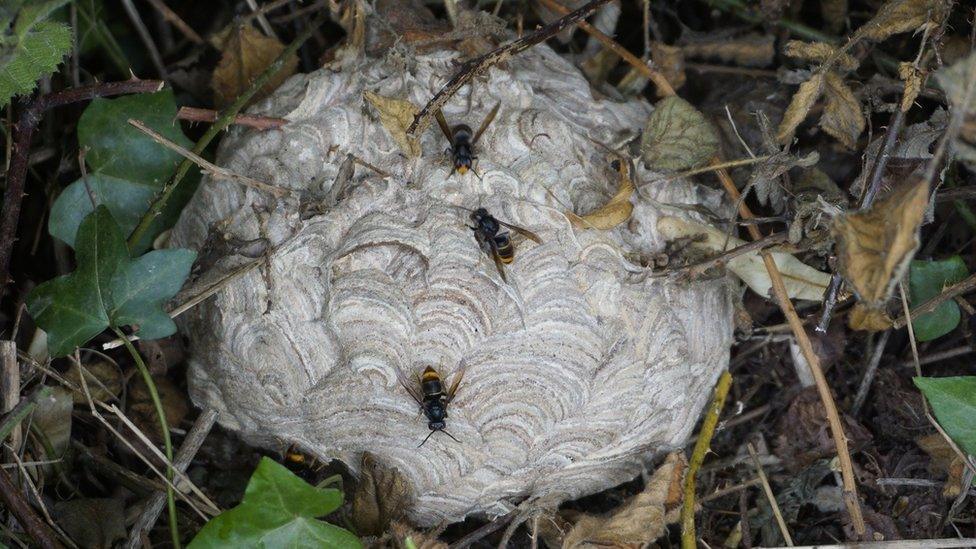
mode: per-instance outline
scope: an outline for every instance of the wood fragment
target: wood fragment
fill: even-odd
[[[232,124],[246,126],[261,130],[275,129],[283,126],[290,122],[286,119],[271,117],[243,114],[239,114],[233,118]],[[179,109],[176,115],[177,119],[195,122],[207,122],[212,123],[217,121],[219,114],[216,110],[191,107],[184,106]]]

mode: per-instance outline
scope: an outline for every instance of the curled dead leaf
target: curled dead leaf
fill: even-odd
[[[352,499],[352,518],[358,533],[365,535],[380,535],[385,532],[393,521],[400,518],[404,510],[408,508],[408,503],[411,497],[410,487],[397,469],[386,467],[378,463],[369,451],[363,453],[359,483]]]
[[[785,145],[791,142],[798,126],[808,115],[810,111],[823,92],[825,85],[825,75],[821,73],[815,73],[811,78],[802,84],[794,95],[790,104],[784,114],[776,136],[778,142]]]
[[[630,199],[635,189],[631,176],[631,168],[630,163],[617,160],[620,179],[618,190],[608,202],[599,208],[587,214],[580,216],[572,212],[566,212],[567,217],[573,225],[579,228],[592,228],[602,230],[608,230],[628,220],[632,214],[633,206]]]
[[[919,244],[919,229],[929,202],[929,183],[925,180],[913,180],[896,189],[865,211],[851,212],[835,217],[832,232],[835,236],[839,271],[851,286],[866,310],[857,310],[857,324],[867,326],[880,326],[877,315],[869,315],[867,310],[882,311],[891,296],[895,285],[903,276]]]
[[[899,76],[904,82],[905,86],[900,107],[902,112],[907,112],[912,106],[921,91],[923,80],[922,72],[911,63],[904,62],[899,64]]]
[[[643,491],[615,511],[608,517],[595,516],[586,514],[581,515],[563,541],[562,548],[573,549],[582,547],[639,545],[653,542],[664,533],[666,524],[677,520],[681,499],[681,484],[687,464],[682,453],[676,452],[669,455],[648,481]]]
[[[419,143],[414,139],[408,138],[406,131],[412,122],[419,108],[410,101],[396,98],[388,98],[366,90],[364,97],[378,113],[381,123],[404,153],[412,157],[420,156],[421,151]]]
[[[853,71],[859,66],[859,62],[852,56],[844,52],[838,53],[837,48],[829,44],[821,42],[805,42],[797,40],[790,40],[785,46],[783,52],[788,57],[810,61],[821,65],[836,54],[835,67],[844,71]]]
[[[953,108],[962,109],[968,114],[976,113],[976,93],[969,93],[972,86],[976,84],[976,51],[967,57],[955,63],[936,72],[935,77],[939,84],[945,91],[948,99]]]
[[[849,149],[853,149],[857,143],[857,139],[863,131],[865,126],[865,121],[860,104],[849,87],[838,74],[831,72],[826,74],[826,85],[824,91],[826,98],[826,104],[819,125],[829,134],[837,139]]]
[[[817,270],[803,263],[790,254],[779,252],[770,252],[782,275],[790,298],[795,299],[818,301],[822,298],[830,279],[830,275]],[[658,229],[664,237],[670,240],[704,235],[705,239],[693,240],[690,245],[697,248],[718,253],[743,245],[745,241],[727,235],[723,232],[708,226],[675,217],[665,216],[659,219],[657,225]],[[727,262],[726,267],[763,298],[770,298],[772,284],[762,258],[758,252],[751,252],[734,257]]]
[[[107,361],[96,361],[84,365],[85,380],[89,393],[94,400],[108,401],[116,397],[121,393],[122,385],[122,375],[118,366]],[[77,362],[72,361],[69,368],[64,377],[76,387],[81,388],[81,371]],[[83,391],[72,392],[72,397],[75,404],[83,404],[88,401]]]
[[[717,153],[719,142],[718,134],[708,119],[687,101],[677,96],[669,96],[655,103],[655,109],[648,118],[641,141],[641,154],[645,165],[653,169],[680,170],[702,166]]]
[[[135,375],[129,385],[127,414],[134,424],[151,439],[157,443],[162,441],[162,435],[158,419],[151,395],[141,376]],[[180,423],[189,411],[189,404],[186,397],[186,393],[174,384],[167,376],[152,376],[169,426],[174,427]]]
[[[233,30],[221,46],[222,56],[212,75],[211,86],[214,92],[214,101],[219,108],[230,104],[243,92],[249,88],[254,79],[261,75],[286,47],[276,39],[264,36],[261,32],[249,25],[243,25]],[[278,87],[289,77],[295,73],[298,63],[298,56],[292,56],[282,67],[261,89],[252,99],[251,103],[262,98]]]
[[[891,0],[881,7],[874,17],[854,33],[852,40],[868,39],[875,41],[882,41],[895,34],[917,30],[927,23],[941,20],[947,3],[942,0]]]
[[[889,315],[882,309],[877,309],[862,303],[856,303],[848,314],[848,325],[852,330],[859,331],[877,332],[886,330],[892,328],[893,322]]]

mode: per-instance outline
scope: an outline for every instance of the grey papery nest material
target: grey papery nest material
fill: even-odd
[[[698,205],[722,211],[718,194],[680,180],[640,188],[631,220],[610,231],[574,229],[561,211],[590,212],[614,194],[619,181],[600,142],[615,148],[634,137],[652,108],[642,100],[619,102],[594,97],[579,71],[543,44],[493,69],[454,96],[445,111],[448,122],[476,127],[497,101],[501,110],[476,147],[480,179],[472,174],[448,176],[447,142],[434,124],[421,136],[422,156],[408,158],[362,97],[365,90],[423,105],[456,70],[457,53],[441,52],[410,58],[367,59],[353,68],[295,76],[251,112],[288,118],[289,125],[265,133],[236,127],[222,142],[217,163],[233,171],[303,193],[276,201],[259,190],[205,180],[172,234],[175,245],[201,247],[212,228],[239,239],[267,238],[273,246],[267,263],[246,273],[181,318],[191,346],[190,389],[195,402],[220,410],[220,422],[251,441],[279,449],[291,442],[322,459],[338,458],[355,468],[364,450],[404,474],[415,495],[409,517],[420,525],[507,512],[524,499],[550,506],[628,481],[657,454],[684,445],[720,372],[727,366],[732,330],[730,295],[725,280],[678,283],[652,276],[633,258],[662,251],[664,243],[654,227],[660,214],[680,215]],[[449,383],[462,360],[467,366],[465,378],[448,410],[447,428],[460,442],[437,432],[420,450],[417,446],[430,431],[416,404],[398,381],[397,370],[412,378],[426,366],[434,366]],[[496,218],[530,229],[545,241],[541,244],[515,238],[516,254],[505,283],[475,242],[465,209],[485,206]],[[390,174],[386,177],[359,165],[335,207],[318,214],[301,205],[325,196],[348,152]],[[652,173],[638,166],[635,183],[652,180]]]

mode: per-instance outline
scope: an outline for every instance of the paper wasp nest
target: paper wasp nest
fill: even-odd
[[[501,110],[475,147],[478,174],[450,174],[447,142],[434,123],[421,135],[419,157],[406,153],[363,92],[425,104],[456,70],[454,51],[365,61],[355,67],[295,76],[251,112],[287,118],[291,123],[274,131],[234,128],[220,145],[219,166],[297,192],[283,198],[225,181],[205,180],[173,233],[173,243],[211,253],[215,234],[232,238],[220,246],[262,238],[270,241],[268,256],[180,318],[191,346],[190,387],[196,403],[218,409],[221,422],[251,441],[281,450],[291,442],[322,459],[338,458],[356,469],[365,450],[404,474],[415,494],[409,517],[424,526],[473,514],[500,515],[524,500],[550,506],[631,480],[657,454],[683,446],[727,361],[732,334],[731,307],[725,280],[678,283],[652,276],[639,262],[664,249],[655,225],[660,214],[722,207],[716,193],[679,181],[643,185],[653,174],[637,166],[633,218],[609,231],[574,228],[562,211],[591,212],[615,193],[619,179],[602,144],[615,149],[634,137],[652,108],[642,100],[618,102],[595,96],[577,69],[543,44],[495,68],[459,91],[444,110],[448,122],[476,127],[498,101]],[[468,366],[461,386],[448,408],[447,429],[460,443],[438,432],[419,450],[418,445],[430,431],[416,404],[398,380],[397,369],[410,377],[432,364],[449,384],[462,359]],[[516,254],[504,285],[491,260],[476,246],[466,209],[485,207],[498,219],[532,230],[544,240],[541,245],[515,237]],[[357,163],[342,189],[328,193],[349,152],[383,173]],[[215,264],[226,271],[254,260],[231,252]]]

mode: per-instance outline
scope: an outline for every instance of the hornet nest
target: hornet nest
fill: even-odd
[[[442,51],[403,58],[361,59],[355,67],[294,76],[250,112],[289,119],[287,126],[265,132],[236,127],[222,141],[217,162],[231,171],[290,190],[280,198],[264,190],[206,179],[172,233],[172,242],[215,256],[197,284],[227,272],[238,272],[217,293],[180,317],[191,348],[189,384],[195,402],[220,411],[220,422],[255,443],[279,449],[290,443],[321,459],[337,458],[355,468],[365,450],[402,473],[414,492],[409,517],[419,525],[508,512],[521,502],[548,507],[628,481],[658,454],[684,445],[728,358],[732,337],[732,307],[727,279],[679,283],[650,275],[640,260],[664,250],[655,224],[661,214],[685,216],[702,207],[723,211],[718,193],[680,180],[645,186],[654,172],[635,166],[632,216],[608,231],[572,224],[565,211],[588,214],[613,197],[620,179],[608,153],[633,140],[652,108],[646,101],[597,99],[577,69],[545,45],[539,45],[478,77],[450,100],[444,110],[447,121],[476,128],[498,102],[497,116],[474,147],[476,173],[452,173],[446,140],[434,123],[412,144],[381,98],[425,104],[456,70],[457,52]],[[437,432],[418,450],[429,428],[400,378],[420,386],[416,375],[432,365],[449,384],[464,363],[464,379],[447,409],[446,428],[458,441]],[[513,237],[516,258],[507,267],[507,283],[475,240],[468,210],[481,207],[505,222],[532,230],[543,243]],[[224,252],[230,242],[268,242],[266,253]]]

